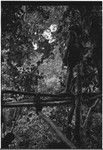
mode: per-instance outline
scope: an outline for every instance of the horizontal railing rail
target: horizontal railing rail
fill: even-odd
[[[70,96],[70,97],[74,96],[71,94],[71,95],[66,93],[56,94],[44,94],[31,92],[26,92],[16,91],[6,90],[2,90],[1,93],[4,94],[4,93],[8,94],[6,93],[11,94],[17,94],[22,95],[35,96],[48,97],[65,97],[63,96],[67,97]]]
[[[30,92],[25,92],[15,91],[7,90],[3,90],[1,91],[2,97],[2,101],[1,106],[4,107],[28,107],[32,106],[31,107],[36,105],[38,97],[40,100],[40,104],[43,106],[53,106],[58,105],[73,104],[75,100],[75,98],[79,95],[71,95],[66,93],[58,94],[45,94]],[[35,97],[31,99],[33,100],[27,99],[22,100],[24,99],[22,99],[17,102],[16,100],[16,102],[7,100],[3,100],[3,95],[6,94],[15,94],[26,95]],[[98,93],[99,94],[94,93],[86,94],[83,93],[82,100],[81,102],[84,104],[86,104],[90,102],[91,101],[95,101],[93,100],[101,97],[102,97],[102,94]],[[45,97],[48,99],[43,100],[42,101],[43,97]]]

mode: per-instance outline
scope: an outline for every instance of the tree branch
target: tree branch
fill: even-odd
[[[82,126],[83,129],[88,121],[89,116],[94,107],[96,106],[99,100],[100,99],[97,99],[94,104],[94,105],[91,106],[88,112],[85,120],[83,125]]]

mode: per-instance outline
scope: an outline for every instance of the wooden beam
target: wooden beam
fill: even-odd
[[[39,116],[47,122],[52,128],[56,133],[61,140],[70,148],[72,149],[76,149],[75,145],[69,140],[66,138],[67,137],[63,135],[63,134],[58,128],[51,120],[50,118],[46,116],[42,113],[39,113]]]
[[[23,101],[25,100],[22,101],[21,99],[21,102],[16,102],[6,103],[9,101],[4,100],[6,101],[2,100],[2,101],[5,103],[0,106],[5,107],[30,107],[31,106],[32,107],[36,104],[32,101],[34,100],[30,101],[28,98],[27,100]],[[55,105],[53,106],[62,104],[64,105],[66,104],[70,104],[74,103],[74,99],[70,99],[72,98],[64,100],[60,99],[58,100],[51,98],[52,99],[47,100],[49,99],[45,100],[44,100],[41,102],[43,106],[50,106],[48,105],[52,106]],[[89,99],[84,100],[83,98],[81,101],[83,104],[87,104],[89,102],[94,100],[95,99],[102,97],[102,94],[97,94],[99,95],[94,96]]]
[[[36,103],[37,102],[9,102],[1,105],[3,109],[3,107],[9,107],[11,107],[9,108],[14,107],[35,107]],[[60,105],[71,104],[72,102],[71,100],[70,102],[66,100],[63,101],[57,101],[53,102],[55,101],[47,102],[43,102],[42,100],[41,105],[44,106],[55,106]]]
[[[15,94],[24,95],[33,96],[46,97],[61,97],[59,98],[64,97],[72,97],[74,96],[66,93],[54,94],[44,94],[31,92],[26,92],[16,91],[6,90],[2,90],[1,93],[4,94],[8,94],[6,93],[11,94]]]
[[[78,68],[78,78],[77,82],[78,94],[78,98],[77,96],[75,103],[76,101],[75,114],[75,128],[74,135],[76,142],[78,148],[80,148],[81,144],[82,144],[81,135],[81,107],[82,93],[81,78],[81,66],[79,63]]]
[[[14,94],[25,95],[37,97],[37,96],[41,98],[42,97],[46,97],[47,99],[51,99],[53,101],[52,97],[53,99],[54,97],[54,102],[56,98],[60,99],[58,98],[62,99],[65,98],[63,99],[68,98],[72,99],[76,96],[72,94],[71,95],[66,93],[54,94],[45,94],[30,92],[24,92],[16,91],[6,90],[2,90],[1,92],[2,96],[4,94]],[[83,100],[81,101],[84,103],[97,98],[102,97],[102,94],[100,93],[96,94],[98,93],[91,93],[85,94],[87,93],[82,93]],[[78,96],[79,96],[79,94],[75,95]]]

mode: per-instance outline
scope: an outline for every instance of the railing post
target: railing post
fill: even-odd
[[[39,114],[39,112],[43,111],[42,110],[42,106],[40,96],[36,96],[38,97],[34,98],[34,103],[36,99],[36,104],[35,105],[36,109],[36,113]]]
[[[81,78],[81,64],[79,64],[78,67],[78,79],[77,83],[78,93],[76,101],[75,117],[75,128],[74,135],[77,145],[78,148],[80,148],[81,144],[81,107],[82,93]]]
[[[71,105],[71,109],[68,115],[68,123],[67,134],[66,134],[68,139],[71,139],[71,132],[70,125],[72,121],[73,116],[75,108],[75,98],[73,96],[73,104]]]
[[[5,93],[1,92],[1,129],[4,137],[6,125],[5,124],[5,118],[3,113],[3,109],[2,106],[4,105],[3,98],[4,94]],[[1,134],[1,136],[2,136],[2,135]]]

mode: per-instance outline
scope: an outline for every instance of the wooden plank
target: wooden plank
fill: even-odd
[[[63,134],[58,128],[51,120],[50,118],[46,116],[42,113],[39,113],[39,116],[47,122],[52,128],[56,133],[61,140],[69,147],[72,149],[76,149],[75,145],[69,140],[66,138],[67,137],[63,135]]]

